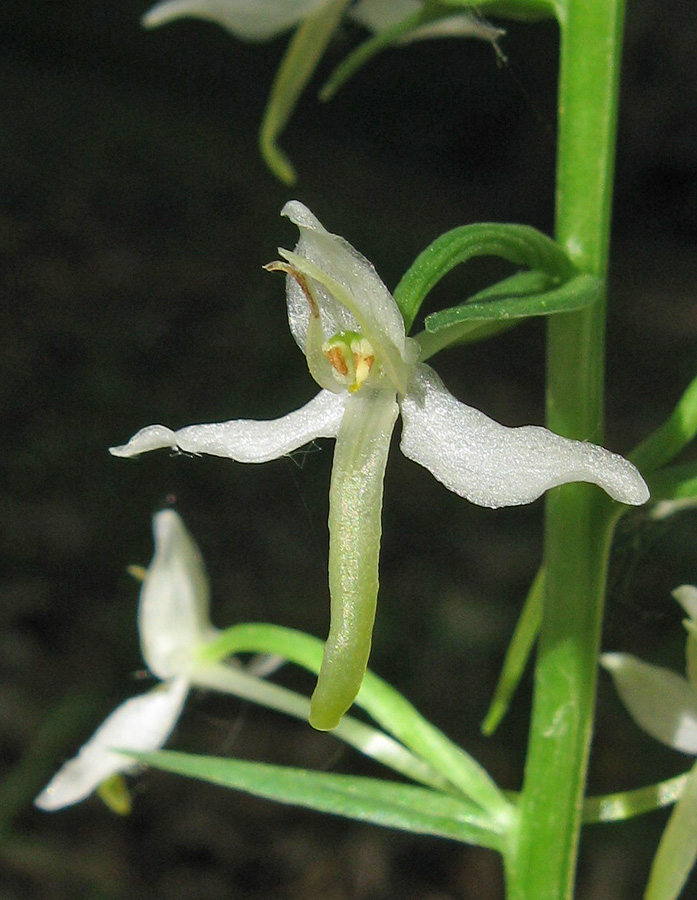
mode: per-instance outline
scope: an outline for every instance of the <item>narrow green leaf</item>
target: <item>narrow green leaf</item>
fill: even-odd
[[[267,165],[277,178],[288,185],[293,184],[298,176],[288,158],[277,145],[277,140],[287,123],[303,90],[311,78],[341,17],[344,10],[350,0],[334,0],[314,15],[309,17],[298,27],[289,44],[275,77],[264,114],[259,135],[260,151]]]
[[[525,601],[506,655],[500,676],[489,709],[481,726],[483,734],[492,735],[509,708],[511,699],[521,679],[538,635],[541,622],[544,597],[544,569],[541,568],[536,575]]]
[[[238,790],[260,797],[374,824],[416,833],[433,835],[497,849],[502,845],[501,835],[481,810],[465,800],[419,787],[357,776],[335,774],[234,759],[201,756],[169,751],[160,751],[149,754],[140,754],[136,758],[148,765],[163,770]]]
[[[697,765],[694,766],[687,778],[682,796],[675,806],[662,837],[653,862],[644,900],[675,900],[680,893],[697,859]]]
[[[505,320],[485,320],[460,322],[435,332],[424,331],[414,336],[420,346],[420,360],[425,361],[441,350],[458,345],[465,344],[487,339],[503,332],[519,323],[515,318]],[[522,270],[484,289],[471,297],[468,302],[472,303],[498,300],[506,298],[524,298],[547,290],[554,281],[543,272],[536,270]]]
[[[424,299],[441,279],[456,266],[478,256],[499,256],[517,265],[540,270],[557,281],[566,281],[577,273],[564,251],[552,239],[529,226],[506,223],[479,223],[456,228],[440,236],[419,255],[397,285],[394,296],[404,317],[408,332]]]
[[[695,377],[685,390],[668,419],[635,448],[629,456],[630,460],[644,473],[650,473],[660,468],[673,459],[697,434],[697,377]]]
[[[562,284],[544,292],[527,296],[510,296],[477,302],[473,300],[459,306],[450,308],[430,315],[426,318],[425,327],[428,332],[434,332],[462,323],[489,320],[502,320],[543,316],[575,311],[593,305],[603,294],[603,284],[601,280],[589,274],[583,274],[572,278]]]
[[[387,683],[368,670],[354,704],[364,709],[385,731],[390,733],[439,772],[457,789],[489,812],[506,827],[510,826],[514,813],[513,808],[488,774],[476,761],[424,718],[404,697]],[[228,655],[248,652],[278,655],[315,673],[320,669],[323,646],[319,639],[288,628],[265,624],[243,624],[229,628],[206,648],[205,659],[212,661]]]
[[[638,789],[597,796],[585,797],[583,807],[583,824],[594,824],[621,821],[665,807],[674,803],[683,795],[689,773]]]
[[[267,679],[252,675],[247,669],[218,662],[203,662],[192,670],[192,685],[211,689],[234,695],[306,722],[310,714],[310,700],[306,697]],[[442,791],[454,791],[453,787],[446,778],[392,737],[346,714],[332,732],[335,736],[365,755],[414,781]]]

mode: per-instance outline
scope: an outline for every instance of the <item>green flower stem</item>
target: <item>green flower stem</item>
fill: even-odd
[[[545,542],[546,590],[536,669],[532,721],[520,808],[519,837],[506,862],[509,900],[567,900],[572,897],[590,741],[594,714],[597,664],[610,538],[615,517],[612,504],[593,487],[576,483],[551,491],[547,498]],[[623,0],[568,0],[560,15],[561,49],[557,175],[556,238],[580,271],[605,279],[608,257],[623,11]],[[575,439],[603,441],[604,301],[586,309],[550,319],[548,329],[547,425],[554,431]]]

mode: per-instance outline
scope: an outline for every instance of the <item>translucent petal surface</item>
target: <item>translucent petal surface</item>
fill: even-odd
[[[209,585],[203,562],[197,546],[175,510],[163,510],[153,517],[153,529],[155,544],[155,553],[141,588],[138,622],[143,657],[150,670],[159,678],[165,680],[186,673],[192,665],[196,648],[216,635],[209,618]]]
[[[188,683],[183,679],[178,679],[140,696],[127,700],[110,715],[74,758],[66,763],[36,799],[35,804],[43,810],[54,810],[76,803],[90,795],[103,781],[117,773],[128,771],[133,765],[126,756],[112,752],[110,748],[147,752],[161,748],[171,732],[181,712],[188,690]]]
[[[680,751],[691,754],[697,754],[697,694],[688,680],[670,670],[650,665],[628,654],[611,653],[601,656],[601,665],[610,673],[622,701],[637,724],[656,739]]]
[[[152,28],[183,17],[199,18],[217,23],[242,39],[253,41],[267,40],[288,29],[327,4],[330,0],[168,0],[152,7],[142,19],[143,27]]]
[[[622,457],[596,445],[563,438],[539,426],[505,427],[478,411],[459,402],[446,390],[437,374],[428,366],[422,364],[414,367],[407,394],[401,402],[403,424],[401,448],[405,455],[426,468],[449,489],[476,504],[493,508],[529,503],[551,488],[568,482],[585,481],[597,484],[616,500],[631,504],[642,504],[649,498],[648,489],[636,468]]]
[[[405,351],[405,336],[404,321],[391,294],[379,277],[371,263],[342,238],[327,231],[310,211],[300,201],[288,201],[281,212],[300,228],[300,238],[294,254],[307,260],[340,286],[348,297],[348,305],[328,291],[322,283],[313,282],[320,308],[326,339],[341,330],[360,330],[377,345],[390,344],[402,356]],[[291,329],[297,342],[304,349],[309,313],[308,302],[295,282],[289,278],[288,291],[288,312]]]
[[[203,453],[230,458],[239,462],[260,463],[276,459],[301,447],[317,437],[336,437],[341,421],[345,396],[322,390],[315,398],[298,410],[276,420],[263,421],[239,419],[221,423],[190,426],[174,431],[161,425],[147,426],[132,437],[126,445],[110,448],[114,456],[129,457],[151,450],[167,447],[193,453]]]

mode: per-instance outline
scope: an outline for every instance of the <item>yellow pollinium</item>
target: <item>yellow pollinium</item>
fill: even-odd
[[[357,332],[347,331],[338,333],[322,345],[322,351],[343,383],[347,385],[350,392],[355,392],[365,383],[369,376],[375,361],[375,355],[371,342]]]

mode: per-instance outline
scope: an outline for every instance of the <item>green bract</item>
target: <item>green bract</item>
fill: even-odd
[[[401,450],[406,456],[430,470],[448,489],[477,504],[491,508],[529,503],[552,487],[571,481],[592,481],[623,503],[642,504],[649,494],[639,472],[627,460],[596,445],[565,439],[539,426],[507,428],[452,397],[432,368],[418,361],[418,343],[407,337],[400,309],[370,263],[342,238],[326,231],[309,210],[297,201],[290,201],[282,210],[301,230],[295,252],[280,250],[285,262],[270,265],[287,273],[287,305],[291,333],[306,355],[310,371],[323,390],[306,406],[280,419],[266,422],[243,420],[186,427],[175,432],[159,424],[142,429],[125,445],[111,449],[114,455],[128,457],[164,446],[228,457],[241,462],[261,462],[280,457],[319,437],[336,437],[337,443],[330,492],[329,580],[331,597],[331,625],[317,687],[312,699],[311,723],[320,730],[333,728],[356,696],[368,661],[377,592],[383,478],[392,431],[399,413],[402,417]],[[364,350],[370,348],[368,373],[360,384],[350,383],[331,351],[337,341],[347,348],[341,335],[350,332]],[[365,355],[355,361],[356,369],[369,358]]]

